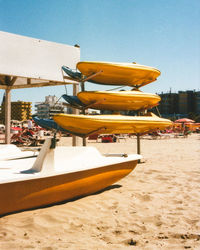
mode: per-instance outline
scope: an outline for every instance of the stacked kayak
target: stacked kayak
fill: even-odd
[[[59,114],[54,116],[54,121],[70,133],[80,136],[84,137],[96,132],[107,134],[135,133],[142,133],[154,130],[161,129],[161,130],[172,125],[172,123],[170,120],[161,118],[155,115],[147,116],[136,116],[114,115],[79,115],[63,114]]]
[[[157,95],[155,94],[145,93],[141,91],[137,90],[138,91],[131,90],[133,91],[86,91],[80,92],[76,95],[83,104],[84,102],[84,105],[94,109],[103,110],[111,110],[115,111],[124,110],[134,110],[149,109],[155,106],[157,106],[161,98]]]
[[[100,84],[113,85],[114,85],[136,86],[140,87],[155,81],[160,74],[159,70],[151,67],[142,65],[135,63],[121,63],[101,62],[81,62],[77,63],[77,69],[81,72],[83,76],[89,77],[92,75],[96,74],[95,76],[90,79],[89,80],[89,81]]]
[[[134,89],[129,91],[82,91],[78,93],[76,97],[65,96],[64,99],[78,108],[91,108],[101,110],[123,111],[132,110],[146,110],[158,105],[160,98],[159,96],[155,94],[145,93],[139,90],[139,88],[156,80],[160,73],[158,69],[134,63],[120,63],[98,62],[78,62],[77,69],[81,72],[73,72],[63,67],[63,70],[71,77],[78,81],[82,82],[87,81],[99,84],[130,86],[134,87]],[[171,121],[167,119],[164,119],[152,114],[149,116],[135,116],[113,115],[77,115],[59,114],[54,116],[54,121],[61,127],[73,134],[84,137],[96,132],[113,134],[118,133],[144,133],[150,131],[159,129],[162,130],[172,125]]]

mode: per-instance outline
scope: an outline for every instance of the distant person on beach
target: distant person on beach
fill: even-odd
[[[28,129],[32,129],[33,125],[32,120],[28,120]]]
[[[189,127],[185,126],[184,133],[184,137],[186,137],[190,134]]]

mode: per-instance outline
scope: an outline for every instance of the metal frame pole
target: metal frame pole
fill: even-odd
[[[73,135],[72,136],[72,146],[77,146],[78,144],[78,137]],[[73,95],[77,95],[77,94],[79,90],[79,86],[77,84],[73,84]],[[75,108],[72,108],[73,115],[74,114],[79,114],[79,110]]]
[[[140,139],[140,135],[141,134],[137,133],[137,154],[141,154],[141,146]],[[137,113],[138,117],[140,115],[140,111],[138,111]],[[139,159],[138,162],[139,163],[142,161]]]
[[[141,149],[140,145],[141,147],[140,140],[140,135],[141,134],[137,133],[137,154],[140,154],[141,152],[140,148]],[[139,158],[138,163],[140,163],[141,162]]]
[[[85,91],[85,86],[84,82],[81,82],[81,90],[82,92]],[[86,137],[83,137],[82,141],[82,145],[85,146],[87,146],[86,143],[87,145],[86,141]],[[83,107],[82,111],[85,116],[85,110]]]

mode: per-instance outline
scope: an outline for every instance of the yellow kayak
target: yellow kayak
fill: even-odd
[[[158,95],[154,94],[146,93],[139,91],[82,91],[84,92],[79,92],[77,95],[81,102],[87,106],[91,108],[102,110],[133,110],[148,109],[153,107],[157,105],[161,99]]]
[[[95,132],[102,133],[112,134],[131,133],[143,133],[154,130],[158,129],[162,130],[167,127],[172,126],[172,122],[170,120],[161,118],[155,115],[149,116],[135,116],[113,115],[83,115],[61,114],[56,114],[53,118],[56,123],[71,133],[80,136],[87,136]]]
[[[93,77],[89,81],[101,84],[116,85],[120,85],[135,86],[140,87],[155,81],[160,74],[159,70],[155,68],[134,63],[122,63],[102,62],[81,62],[77,63],[77,68],[84,76],[88,77],[94,74],[97,74]]]

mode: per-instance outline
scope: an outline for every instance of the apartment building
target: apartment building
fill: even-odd
[[[49,119],[53,117],[53,115],[60,113],[72,113],[71,110],[71,108],[65,106],[63,102],[59,102],[57,97],[54,95],[55,96],[50,96],[50,95],[45,97],[45,101],[43,102],[39,102],[35,104],[35,109],[37,117],[44,119]]]
[[[178,114],[181,116],[187,116],[189,113],[200,114],[200,91],[196,91],[189,90],[185,91],[180,91],[177,93],[170,93],[172,92],[167,93],[163,93],[159,94],[161,98],[161,101],[159,107],[160,113],[165,116],[165,115],[169,115]]]
[[[32,111],[31,113],[32,107],[32,102],[29,102],[17,101],[15,102],[11,102],[11,120],[24,121],[28,120],[32,118]],[[4,124],[5,122],[5,102],[2,102],[1,110],[0,119]]]

